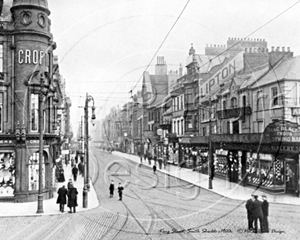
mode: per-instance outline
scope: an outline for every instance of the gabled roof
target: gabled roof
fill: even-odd
[[[279,63],[264,76],[252,85],[252,89],[253,88],[259,87],[263,85],[267,85],[277,81],[285,79],[286,80],[300,80],[300,56],[290,58]]]

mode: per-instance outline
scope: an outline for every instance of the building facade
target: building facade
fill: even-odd
[[[0,49],[0,62],[1,68],[0,91],[1,111],[0,152],[2,165],[1,174],[1,184],[0,199],[9,200],[19,202],[33,201],[37,199],[39,181],[42,181],[43,193],[45,199],[53,197],[53,187],[54,183],[53,170],[58,153],[59,137],[52,128],[56,122],[56,110],[52,107],[61,99],[59,82],[53,80],[53,51],[56,47],[50,28],[51,23],[49,18],[50,12],[47,1],[43,0],[27,1],[15,0],[13,1],[2,1],[1,8]],[[44,135],[43,142],[43,159],[39,159],[40,128],[43,124]],[[43,179],[39,179],[39,171],[43,171]],[[43,161],[41,170],[39,167],[39,161]]]

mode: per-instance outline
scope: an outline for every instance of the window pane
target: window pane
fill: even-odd
[[[31,94],[30,110],[31,112],[31,131],[38,131],[38,95],[36,94]]]

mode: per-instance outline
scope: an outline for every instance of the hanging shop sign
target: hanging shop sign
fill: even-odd
[[[264,141],[265,143],[272,142],[289,142],[287,143],[296,142],[300,142],[300,126],[296,123],[291,122],[287,121],[276,121],[276,122],[269,124],[266,128],[264,132]]]

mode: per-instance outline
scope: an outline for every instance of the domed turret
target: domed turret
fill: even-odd
[[[29,7],[34,7],[42,9],[48,13],[49,15],[50,13],[48,6],[48,1],[46,0],[14,0],[12,8],[17,8],[31,6]]]

